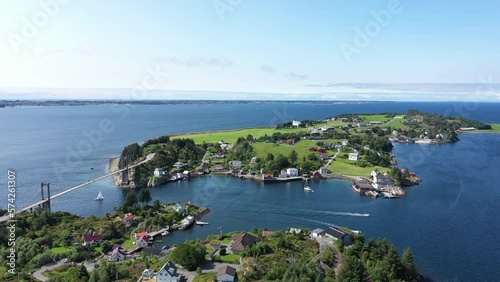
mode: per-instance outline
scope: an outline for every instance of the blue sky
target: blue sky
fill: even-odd
[[[40,1],[0,1],[0,87],[14,93],[27,88],[145,88],[144,82],[154,69],[162,75],[147,83],[149,93],[142,98],[176,98],[174,93],[149,90],[179,90],[205,92],[200,98],[212,98],[211,93],[237,92],[241,98],[253,98],[252,93],[278,99],[286,97],[321,99],[414,99],[412,95],[433,92],[425,100],[462,99],[480,87],[434,86],[440,83],[498,83],[500,75],[500,28],[500,1],[412,1],[408,0],[362,1],[241,0],[117,1],[44,0]],[[77,94],[66,91],[55,94],[45,91],[47,97],[68,98],[94,98],[91,93]],[[482,91],[486,100],[498,101],[500,90],[494,85]],[[115,98],[124,96],[111,92],[96,94],[97,98]],[[41,3],[52,3],[47,10]],[[12,94],[3,94],[3,98],[9,98]]]

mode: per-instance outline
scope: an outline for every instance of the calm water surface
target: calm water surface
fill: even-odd
[[[394,152],[402,166],[408,167],[424,179],[421,185],[409,189],[408,196],[401,200],[372,199],[359,196],[352,191],[349,182],[338,180],[312,182],[315,193],[304,192],[300,182],[269,185],[226,177],[209,176],[170,184],[151,190],[153,198],[165,201],[189,201],[212,208],[212,212],[204,218],[210,225],[171,234],[163,242],[170,244],[217,233],[217,227],[222,226],[224,231],[250,229],[254,227],[276,229],[297,226],[312,228],[340,225],[363,231],[366,237],[388,237],[401,250],[407,246],[411,247],[421,271],[440,280],[457,281],[494,281],[500,264],[500,244],[495,236],[500,233],[500,225],[496,216],[500,211],[499,169],[500,165],[500,134],[469,134],[459,136],[463,141],[449,145],[396,145]],[[124,107],[41,107],[0,109],[0,170],[14,169],[18,176],[18,207],[39,200],[39,182],[50,182],[54,193],[103,174],[107,171],[108,158],[119,155],[125,145],[159,135],[199,131],[271,125],[293,119],[318,119],[342,113],[404,112],[408,109],[417,109],[444,114],[458,113],[478,120],[500,123],[500,104],[485,104],[473,105],[446,103],[369,103],[371,104],[315,105],[306,104],[192,105],[141,106],[124,111]],[[126,191],[113,186],[111,179],[105,179],[54,200],[52,208],[84,215],[103,215],[122,203]],[[87,134],[98,127],[104,118],[114,126],[113,132],[100,135]],[[82,146],[82,140],[88,140],[86,136],[92,135],[95,142],[89,147]],[[93,201],[100,189],[106,199],[102,202]],[[0,179],[1,186],[6,188],[6,177]],[[369,212],[369,217],[360,216]],[[0,202],[0,208],[7,204]]]

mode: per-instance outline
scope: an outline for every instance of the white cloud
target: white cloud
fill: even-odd
[[[213,57],[209,58],[201,57],[193,57],[185,59],[173,56],[174,57],[156,57],[150,58],[154,61],[167,64],[177,65],[189,68],[195,68],[205,66],[209,66],[216,67],[224,69],[233,65],[231,60],[224,57]]]
[[[297,74],[293,72],[290,72],[288,75],[289,78],[293,80],[307,80],[308,78],[309,77],[305,74]]]
[[[277,71],[271,66],[263,64],[262,66],[261,64],[260,71],[262,71],[268,73],[274,73]]]

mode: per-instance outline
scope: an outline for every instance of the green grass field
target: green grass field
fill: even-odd
[[[236,254],[227,254],[223,256],[219,255],[214,256],[214,260],[216,261],[220,261],[219,260],[224,263],[231,263],[238,264],[240,260],[241,256]]]
[[[216,281],[217,279],[216,273],[214,272],[209,272],[207,273],[199,274],[194,277],[193,282],[201,282]]]
[[[394,118],[389,118],[387,117],[383,114],[379,115],[359,115],[360,119],[361,118],[367,123],[374,121],[379,121],[383,123],[385,123],[389,121]]]
[[[241,137],[247,138],[245,137],[249,134],[256,138],[266,135],[271,135],[276,132],[287,133],[305,131],[309,130],[306,128],[297,128],[285,129],[277,130],[273,128],[249,128],[245,129],[226,131],[210,132],[202,133],[198,133],[188,134],[182,135],[172,136],[172,139],[181,138],[187,138],[194,139],[195,143],[200,144],[204,142],[209,143],[215,143],[221,140],[230,143],[235,143],[238,138]]]
[[[378,166],[368,167],[364,167],[364,168],[354,165],[354,161],[350,161],[345,159],[336,158],[327,168],[333,172],[331,173],[350,176],[359,176],[368,177],[373,170],[377,169],[382,172],[388,171],[388,168]]]
[[[66,247],[53,247],[55,248],[51,248],[50,251],[55,254],[64,253],[70,251],[70,248]]]
[[[489,124],[493,127],[492,128],[491,130],[477,130],[472,132],[476,132],[481,133],[481,132],[488,133],[500,133],[500,124]]]
[[[298,160],[302,160],[303,157],[307,157],[310,153],[309,148],[314,147],[319,147],[315,144],[319,141],[317,140],[301,140],[292,146],[286,145],[277,145],[273,143],[253,143],[252,146],[255,149],[256,157],[264,159],[266,158],[268,152],[272,153],[276,156],[280,154],[287,156],[294,150],[298,153]],[[328,140],[318,140],[327,143],[335,143],[340,140],[326,139]],[[337,151],[331,150],[326,152],[330,154],[331,156]]]
[[[133,244],[135,240],[134,239],[130,239],[126,241],[122,244],[122,247],[125,249],[129,249],[133,247],[135,245]]]

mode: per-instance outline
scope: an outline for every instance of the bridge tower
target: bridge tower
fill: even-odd
[[[129,168],[128,157],[124,157],[124,161],[127,169],[122,172],[122,185],[128,185],[130,183],[129,178]]]
[[[50,187],[50,183],[43,183],[42,181],[41,186],[41,192],[42,200],[44,200],[44,188],[48,189],[47,190],[47,200],[40,205],[40,208],[44,209],[46,212],[50,213],[51,211],[51,200]]]

